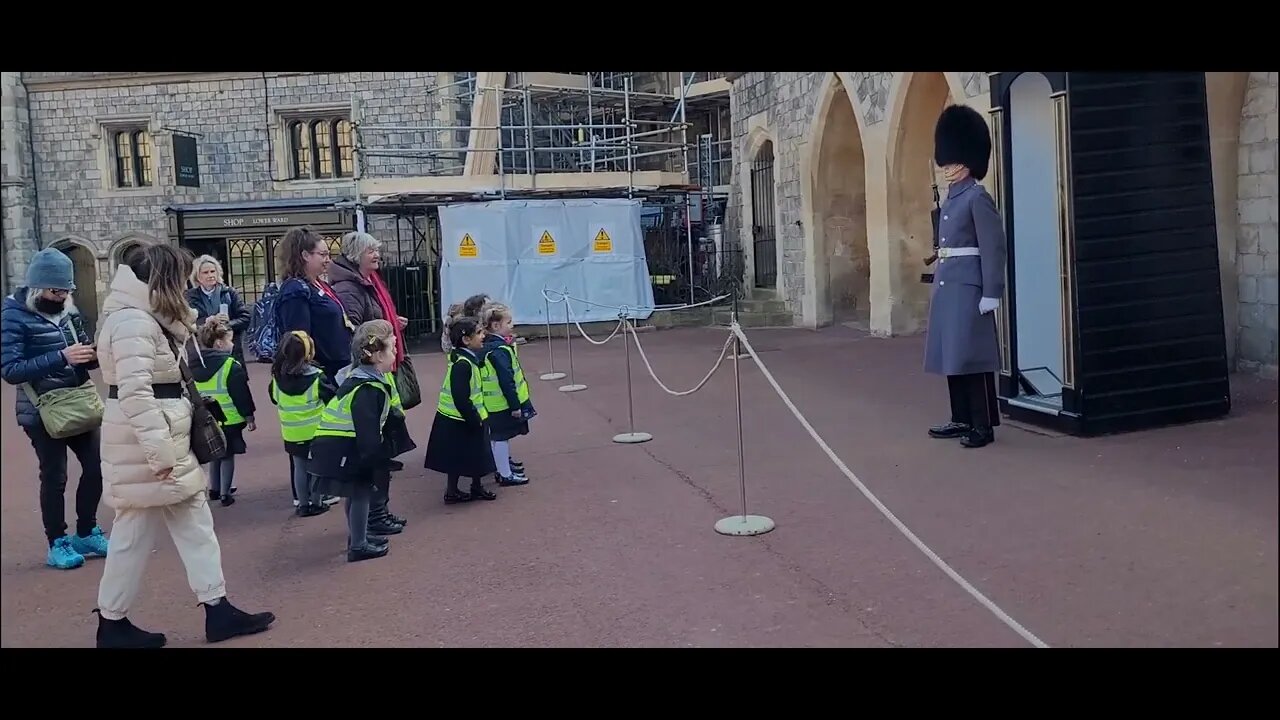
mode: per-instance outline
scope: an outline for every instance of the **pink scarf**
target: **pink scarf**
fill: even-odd
[[[384,319],[391,323],[395,334],[397,351],[395,365],[397,370],[405,356],[405,344],[403,331],[400,325],[396,308],[388,290],[379,273],[375,271],[369,276],[376,300],[381,308]]]

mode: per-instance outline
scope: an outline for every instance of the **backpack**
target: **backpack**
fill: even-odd
[[[246,350],[257,357],[258,362],[268,363],[273,361],[279,340],[278,323],[275,312],[275,306],[280,290],[278,283],[272,282],[265,289],[263,294],[255,303],[245,341]]]

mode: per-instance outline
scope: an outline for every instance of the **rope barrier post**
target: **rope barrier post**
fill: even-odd
[[[549,359],[549,371],[540,375],[540,380],[547,381],[558,380],[567,377],[565,373],[556,371],[554,365],[554,351],[553,353],[554,339],[551,330],[549,315],[550,313],[549,300],[546,296],[544,287],[544,307],[545,313],[544,317],[546,330],[546,338],[548,343]]]
[[[617,434],[613,438],[613,442],[621,444],[637,444],[648,442],[654,438],[651,434],[643,432],[637,432],[635,428],[630,353],[631,336],[634,332],[634,328],[628,316],[628,312],[624,309],[619,315],[620,322],[623,323],[624,341],[626,348],[626,369],[628,404],[629,432]]]
[[[735,278],[732,290],[733,294],[731,316],[734,324],[738,323],[739,311],[739,296],[741,288],[739,283]],[[740,344],[735,336],[734,358],[735,362],[740,359],[748,359],[751,355],[741,352]]]
[[[747,515],[745,467],[745,450],[743,434],[743,419],[741,394],[740,371],[741,344],[737,334],[739,327],[737,320],[736,299],[732,323],[734,334],[734,378],[737,415],[739,472],[740,478],[740,492],[742,507],[741,515],[727,517],[720,520],[714,526],[716,531],[722,535],[743,536],[752,536],[764,534],[774,529],[776,525],[772,519],[764,516]]]
[[[586,385],[576,383],[574,377],[574,367],[570,326],[571,322],[569,305],[570,301],[567,292],[567,287],[562,294],[563,300],[565,307],[565,332],[568,357],[569,370],[568,375],[570,383],[559,387],[558,391],[567,393],[578,392],[587,389]]]

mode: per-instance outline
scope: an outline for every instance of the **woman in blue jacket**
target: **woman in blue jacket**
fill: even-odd
[[[17,288],[13,295],[5,298],[0,316],[0,364],[4,380],[13,385],[27,385],[37,398],[51,390],[81,386],[90,380],[89,371],[98,367],[96,353],[70,295],[76,288],[71,258],[55,248],[36,252],[28,267],[25,287]],[[109,544],[95,518],[103,490],[98,429],[58,440],[49,436],[25,387],[18,391],[16,404],[18,423],[31,440],[39,462],[40,500],[42,518],[48,542],[47,565],[61,569],[79,568],[88,556],[106,556]],[[75,453],[82,470],[76,496],[77,525],[75,535],[66,535],[65,506],[68,449]]]
[[[335,292],[322,279],[330,262],[330,251],[323,237],[308,227],[292,228],[279,243],[277,263],[281,277],[280,293],[275,307],[280,335],[295,331],[306,332],[315,342],[315,362],[324,372],[329,381],[336,385],[336,373],[348,364],[353,329]]]

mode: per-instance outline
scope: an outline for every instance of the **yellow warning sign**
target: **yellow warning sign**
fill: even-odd
[[[601,228],[595,237],[593,243],[593,251],[596,253],[611,253],[613,249],[612,241],[609,235],[605,229]]]
[[[469,233],[463,235],[463,237],[460,243],[458,255],[464,258],[474,258],[478,257],[478,248],[475,242]]]
[[[548,230],[544,230],[538,242],[537,250],[539,255],[555,255],[557,251],[555,240]]]

